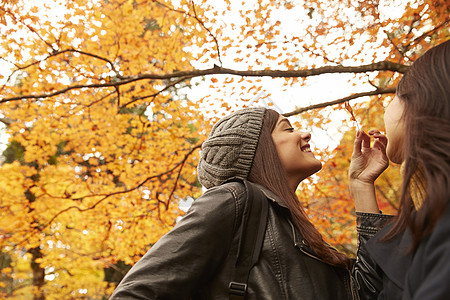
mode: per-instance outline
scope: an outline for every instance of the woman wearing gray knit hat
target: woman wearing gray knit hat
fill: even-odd
[[[369,272],[364,272],[364,279],[351,271],[365,269],[364,253],[359,253],[356,262],[327,245],[318,231],[310,221],[300,205],[295,193],[299,183],[321,169],[321,162],[315,158],[309,147],[310,134],[296,130],[291,125],[288,119],[269,109],[261,108],[248,108],[237,111],[218,121],[214,126],[207,140],[203,143],[198,168],[198,180],[208,189],[201,198],[196,199],[187,213],[170,232],[160,239],[130,271],[116,289],[111,299],[328,299],[366,299],[365,295],[358,295],[358,287],[374,285]],[[235,282],[235,278],[240,275],[236,261],[242,257],[248,243],[242,247],[240,240],[243,233],[249,230],[245,225],[249,214],[247,208],[248,182],[258,191],[253,202],[269,203],[265,218],[260,218],[263,228],[259,246],[250,247],[252,262],[244,277],[244,282]],[[371,221],[375,232],[383,221],[379,218]]]

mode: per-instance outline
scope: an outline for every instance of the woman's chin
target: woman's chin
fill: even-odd
[[[314,172],[313,174],[321,170],[322,168],[322,162],[319,160],[315,158],[313,159],[317,162],[315,162],[315,167],[316,167]]]
[[[316,169],[315,170],[313,174],[310,175],[312,175],[318,172],[322,169],[322,164],[319,160],[319,162]]]

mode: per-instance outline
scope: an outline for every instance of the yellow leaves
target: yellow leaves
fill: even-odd
[[[21,166],[17,161],[10,164],[2,164],[0,171],[0,227],[1,229],[0,234],[8,236],[13,239],[16,239],[15,234],[19,233],[19,237],[28,226],[30,221],[29,208],[29,202],[25,195],[25,193],[32,184],[31,180],[23,175],[32,173],[28,171],[29,167],[25,166]]]
[[[72,194],[72,191],[76,191],[76,188],[70,189],[70,187],[75,181],[75,172],[74,168],[68,165],[51,165],[40,171],[39,176],[40,174],[39,182],[46,194],[50,194],[54,197],[65,197],[66,193]],[[38,193],[38,191],[35,192]]]
[[[153,242],[168,230],[179,213],[170,206],[168,211],[160,201],[174,201],[175,195],[187,193],[179,189],[171,196],[175,177],[166,177],[162,183],[158,183],[158,177],[145,183],[141,192],[131,190],[145,181],[147,177],[164,173],[176,163],[180,163],[192,145],[186,144],[186,138],[198,138],[199,134],[189,128],[182,128],[190,124],[199,124],[194,119],[200,120],[194,105],[190,107],[162,97],[155,100],[153,111],[164,117],[150,123],[141,114],[127,113],[119,114],[109,101],[92,101],[88,108],[77,110],[75,114],[65,113],[62,119],[51,120],[53,111],[43,104],[39,107],[22,107],[20,112],[16,110],[16,115],[38,113],[42,118],[33,122],[20,141],[24,144],[30,161],[39,162],[39,176],[29,189],[36,199],[30,205],[24,195],[26,191],[22,188],[16,192],[24,201],[25,207],[14,203],[0,221],[1,228],[9,233],[17,234],[17,238],[9,238],[12,243],[32,228],[37,231],[33,235],[32,246],[39,246],[38,233],[44,225],[49,239],[43,243],[46,257],[40,261],[42,266],[64,267],[72,274],[69,278],[63,271],[46,284],[46,292],[51,296],[78,290],[80,282],[90,281],[84,284],[89,295],[104,294],[102,267],[95,258],[102,255],[108,256],[117,246],[117,254],[123,261],[135,262]],[[48,164],[46,160],[37,158],[32,154],[44,157],[56,155],[55,164]],[[36,174],[30,169],[15,172],[15,176]],[[77,258],[78,253],[85,255],[85,269]],[[41,148],[50,145],[57,147],[44,154]],[[129,188],[131,191],[113,196],[106,195]],[[12,180],[8,172],[2,172],[6,181]],[[77,285],[65,282],[79,277]],[[193,189],[184,179],[180,179],[188,189]],[[145,191],[151,191],[150,199],[146,199]],[[116,219],[106,223],[112,213]],[[190,171],[184,174],[193,174],[193,168],[189,167]],[[59,145],[59,141],[66,141],[64,146]],[[62,285],[67,286],[62,290],[56,287]],[[11,164],[19,169],[20,163]],[[63,237],[64,243],[60,242],[58,236]],[[196,179],[191,175],[188,182]],[[21,184],[15,177],[12,181]],[[163,189],[165,182],[170,186]],[[18,132],[23,128],[16,126]],[[119,223],[125,218],[126,223]],[[105,196],[94,196],[101,193]],[[161,224],[152,225],[155,221]],[[15,190],[9,187],[11,193]],[[30,214],[23,213],[30,210]],[[160,217],[164,222],[158,221]]]
[[[123,14],[128,15],[132,14],[133,10],[133,5],[132,1],[128,1],[130,0],[126,1],[123,5],[122,3],[121,11]]]
[[[18,196],[23,193],[23,185],[26,179],[23,173],[27,174],[27,167],[22,167],[18,162],[14,162],[11,164],[4,164],[1,168],[0,183],[0,187],[1,191],[0,195],[6,198],[6,194],[10,197],[14,197]]]

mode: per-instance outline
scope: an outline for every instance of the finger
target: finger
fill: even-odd
[[[369,136],[370,135],[378,134],[382,133],[378,130],[376,129],[372,129],[368,131]]]
[[[368,134],[374,137],[375,138],[380,138],[381,142],[385,143],[386,145],[387,143],[387,137],[378,130],[376,129],[372,129],[368,131]]]
[[[381,132],[377,129],[370,129],[370,130],[366,132],[371,135],[372,135],[376,133],[380,133]]]
[[[372,136],[376,139],[377,139],[386,146],[388,141],[387,137],[383,134],[380,133],[378,134],[379,133],[375,134]]]
[[[366,148],[370,148],[370,136],[366,133],[364,131],[360,131],[363,133],[361,133],[362,145],[362,149]]]
[[[362,137],[361,138],[362,134],[363,131],[359,130],[358,129],[354,144],[353,155],[359,155],[361,153]]]
[[[379,138],[375,138],[375,141],[373,145],[373,148],[378,149],[384,154],[382,155],[386,155],[386,143],[385,143]]]

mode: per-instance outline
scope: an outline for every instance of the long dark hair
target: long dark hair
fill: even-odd
[[[392,229],[384,238],[388,240],[403,232],[408,226],[411,230],[413,238],[411,251],[415,251],[423,238],[430,234],[445,210],[450,198],[450,41],[446,41],[428,51],[414,62],[408,71],[404,74],[397,87],[397,96],[404,105],[403,120],[405,127],[403,151],[404,155],[404,170],[402,190],[398,216]],[[417,190],[422,200],[422,205],[416,210],[412,199]]]
[[[347,256],[329,247],[324,241],[322,236],[310,221],[300,204],[299,200],[295,194],[288,187],[287,175],[284,171],[271,135],[279,118],[279,114],[276,111],[268,109],[265,114],[263,125],[252,167],[248,176],[248,180],[264,186],[281,198],[289,209],[292,220],[296,227],[318,257],[329,264],[349,268],[352,261]]]

